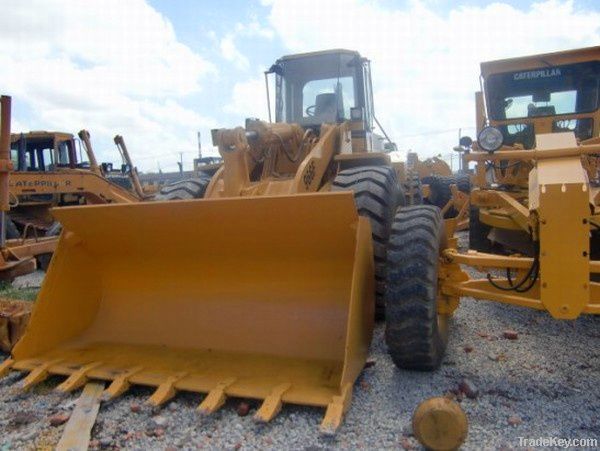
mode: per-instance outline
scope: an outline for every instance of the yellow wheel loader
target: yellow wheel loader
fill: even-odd
[[[408,293],[413,280],[386,274],[386,251],[393,215],[404,198],[383,139],[375,133],[369,61],[353,51],[337,50],[281,57],[264,76],[275,78],[275,122],[247,119],[245,127],[213,130],[212,137],[224,161],[212,176],[164,189],[165,202],[67,207],[53,211],[64,228],[26,333],[0,371],[12,369],[30,371],[21,384],[26,389],[54,374],[67,376],[57,390],[68,391],[81,387],[89,378],[109,381],[104,399],[116,398],[135,383],[156,388],[148,402],[159,406],[181,391],[204,393],[197,410],[208,415],[223,405],[229,395],[264,400],[254,416],[257,421],[270,421],[285,403],[327,407],[321,428],[324,433],[335,432],[351,402],[353,385],[364,365],[371,339],[375,310],[389,310],[387,338],[394,360],[403,367],[425,370],[438,366],[445,342],[443,327],[438,325],[434,294],[419,299],[420,292]],[[424,225],[427,232],[407,254],[392,253],[395,260],[422,250],[432,262],[444,246],[439,211],[433,206],[415,207],[406,230],[394,230],[393,251]],[[395,336],[413,332],[414,356]],[[434,283],[434,274],[412,265],[418,280]],[[410,293],[410,302],[403,313],[397,294]]]
[[[466,254],[456,251],[456,238],[450,238],[438,266],[438,312],[450,313],[457,308],[460,297],[464,296],[522,306],[546,311],[556,319],[574,319],[583,314],[600,314],[600,283],[596,283],[600,269],[597,251],[600,200],[597,168],[600,156],[600,46],[481,64],[484,93],[477,96],[479,133],[477,141],[464,156],[465,161],[475,164],[475,187],[471,193],[470,249]],[[492,236],[506,238],[498,252],[489,245]],[[473,278],[463,269],[467,265],[483,273],[483,278]]]

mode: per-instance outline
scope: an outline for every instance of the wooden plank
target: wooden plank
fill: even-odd
[[[57,451],[84,451],[88,449],[92,428],[96,420],[100,405],[100,398],[104,390],[104,383],[98,382],[90,382],[86,384],[69,420],[66,425],[61,438],[56,448]]]

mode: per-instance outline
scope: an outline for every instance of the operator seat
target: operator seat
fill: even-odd
[[[338,110],[337,105],[337,98],[338,96],[334,93],[323,93],[317,95],[315,101],[315,116],[318,117],[321,122],[330,122],[334,123],[337,122],[337,114]]]

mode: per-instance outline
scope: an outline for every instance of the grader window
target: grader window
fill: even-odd
[[[503,120],[582,113],[589,113],[594,111],[599,107],[600,61],[589,62],[559,66],[549,66],[520,71],[490,75],[486,80],[485,87],[489,108],[490,117],[494,120]]]

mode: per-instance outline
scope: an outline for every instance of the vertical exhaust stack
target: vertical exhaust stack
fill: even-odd
[[[7,96],[1,96],[0,99],[0,246],[4,247],[6,243],[6,212],[10,211],[9,198],[9,173],[13,168],[10,156],[11,122],[11,97]]]
[[[60,208],[54,212],[64,229],[26,333],[14,350],[12,368],[31,371],[22,384],[27,388],[53,373],[69,376],[59,389],[66,391],[80,387],[88,378],[112,381],[105,397],[119,396],[131,383],[157,387],[149,401],[158,406],[180,390],[208,393],[198,409],[209,414],[222,405],[227,395],[265,400],[255,416],[258,421],[269,421],[284,403],[328,407],[322,430],[330,433],[337,428],[350,401],[352,386],[365,362],[373,326],[373,262],[369,221],[358,217],[351,192],[286,196]]]

